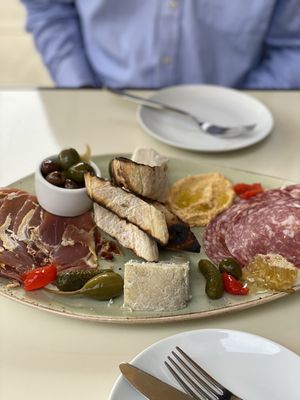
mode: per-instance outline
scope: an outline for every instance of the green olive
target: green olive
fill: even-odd
[[[95,172],[91,165],[85,162],[80,162],[72,166],[66,171],[65,172],[65,176],[70,179],[80,184],[80,185],[84,185],[84,174],[87,172],[95,173]]]
[[[201,273],[202,273],[206,280],[206,285],[205,289],[207,296],[211,299],[216,299],[221,298],[224,292],[222,276],[220,272],[216,266],[208,260],[204,259],[203,259],[199,261],[198,266]]]
[[[68,148],[70,149],[65,149],[60,152],[58,156],[58,159],[62,168],[65,170],[69,169],[71,166],[80,162],[80,156],[76,150],[72,148]]]
[[[221,272],[225,272],[233,276],[237,279],[241,279],[242,275],[242,270],[239,263],[234,259],[232,258],[224,258],[219,264],[219,271]]]
[[[94,298],[100,300],[108,300],[112,298],[117,297],[121,295],[123,291],[123,278],[118,274],[112,271],[106,271],[92,278],[85,284],[81,290],[81,293],[85,296]]]

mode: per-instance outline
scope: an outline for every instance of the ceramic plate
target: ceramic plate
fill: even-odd
[[[181,253],[191,261],[191,288],[192,298],[187,308],[174,312],[131,312],[122,308],[123,301],[122,297],[116,299],[112,302],[103,302],[81,297],[67,297],[57,295],[41,290],[26,292],[21,288],[14,289],[5,287],[8,281],[4,278],[0,278],[0,294],[30,306],[70,317],[103,322],[132,323],[150,323],[192,319],[199,318],[241,310],[275,300],[289,294],[285,293],[265,293],[242,296],[234,296],[226,295],[222,298],[217,300],[209,300],[205,293],[205,283],[202,276],[198,271],[197,264],[200,258],[206,257],[202,251],[201,254]],[[169,164],[169,180],[172,182],[187,175],[220,171],[233,182],[255,182],[259,181],[266,187],[278,187],[290,183],[281,179],[268,176],[255,174],[250,172],[180,159],[170,159]],[[112,154],[104,156],[95,157],[94,160],[99,167],[103,176],[108,178],[108,164],[111,159],[122,154]],[[136,258],[132,252],[124,250],[124,256],[115,258],[114,264],[116,272],[123,273],[124,263],[130,259]],[[31,175],[15,183],[10,186],[23,189],[33,193],[34,189],[34,177]],[[160,259],[168,259],[177,253],[171,252],[161,252]],[[195,233],[201,242],[201,230],[197,229]],[[294,290],[300,290],[299,284]]]
[[[192,113],[203,121],[207,121],[226,126],[233,126],[256,123],[256,128],[252,131],[234,138],[216,137],[201,131],[195,123],[189,119],[171,112],[159,111],[143,106],[138,108],[138,120],[142,127],[153,137],[163,142],[173,146],[190,150],[209,152],[223,152],[245,148],[262,140],[271,132],[273,125],[273,118],[266,106],[252,96],[239,91],[218,86],[202,85],[183,85],[160,90],[150,98]]]
[[[245,400],[279,400],[283,399],[298,400],[300,396],[299,378],[300,374],[300,357],[294,353],[278,344],[262,337],[239,331],[211,329],[198,330],[181,333],[167,338],[154,344],[145,350],[132,360],[132,364],[168,383],[180,389],[180,387],[163,364],[175,346],[179,346],[206,370],[213,377],[238,396]],[[108,400],[141,400],[145,398],[128,384],[124,378],[120,375],[113,388]]]

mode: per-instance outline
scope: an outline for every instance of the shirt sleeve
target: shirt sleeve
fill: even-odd
[[[276,5],[270,27],[266,37],[262,57],[260,63],[249,73],[243,86],[250,88],[281,88],[286,89],[300,87],[300,5],[299,0],[279,0]]]
[[[27,30],[33,34],[35,44],[43,59],[43,60],[57,86],[68,87],[93,86],[97,86],[95,78],[86,56],[81,33],[80,23],[75,5],[75,1],[69,0],[22,0],[27,10]]]

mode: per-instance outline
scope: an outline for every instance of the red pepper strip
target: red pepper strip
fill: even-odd
[[[250,184],[242,183],[238,183],[234,185],[233,188],[236,194],[239,195],[242,193],[243,193],[248,190],[250,190],[251,186]]]
[[[239,183],[235,185],[234,184],[233,188],[236,194],[240,196],[241,198],[246,199],[251,197],[259,193],[263,192],[263,188],[261,184],[259,183],[247,184],[243,183]]]
[[[247,199],[256,195],[262,192],[264,190],[260,189],[252,189],[250,190],[249,190],[241,194],[240,193],[240,198],[245,199]]]
[[[222,273],[222,274],[224,290],[228,293],[235,295],[247,295],[249,291],[249,289],[238,280],[231,275],[230,275],[225,272]]]
[[[30,271],[23,276],[24,288],[27,291],[29,291],[41,288],[47,285],[55,280],[57,275],[57,270],[56,266],[52,264],[48,264],[48,265],[41,267],[36,268]]]

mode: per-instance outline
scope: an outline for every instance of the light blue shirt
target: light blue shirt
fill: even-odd
[[[37,47],[57,86],[76,87],[87,85],[119,87],[148,87],[154,88],[178,84],[203,83],[218,84],[226,86],[253,88],[285,88],[300,87],[300,0],[72,0],[22,0],[28,11],[27,29],[33,34]]]

